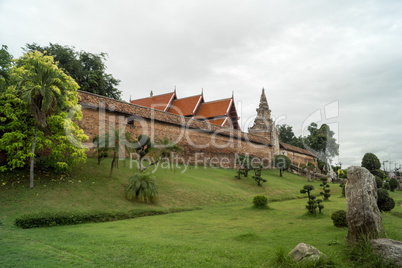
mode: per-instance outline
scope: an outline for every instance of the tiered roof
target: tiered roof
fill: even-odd
[[[190,117],[208,122],[215,125],[232,127],[236,129],[240,129],[238,122],[239,117],[238,117],[234,102],[233,96],[231,98],[207,102],[204,101],[203,94],[178,99],[175,91],[173,92],[136,100],[130,100],[130,103],[150,108],[183,116]]]
[[[173,92],[155,96],[152,96],[145,98],[134,100],[130,100],[130,103],[158,110],[166,112],[170,107],[173,100],[177,99],[176,93],[175,91]]]

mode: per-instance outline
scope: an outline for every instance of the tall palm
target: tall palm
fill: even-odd
[[[38,51],[34,51],[26,54],[18,60],[17,65],[20,70],[19,86],[22,88],[22,99],[26,101],[29,105],[29,109],[35,119],[34,132],[30,162],[30,188],[34,188],[34,162],[36,142],[37,128],[45,128],[47,119],[50,115],[64,108],[67,97],[70,90],[78,87],[78,85],[68,76],[61,70],[60,70],[54,62],[53,57],[44,55]]]

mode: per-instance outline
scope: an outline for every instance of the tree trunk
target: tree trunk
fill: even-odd
[[[34,156],[36,144],[37,127],[35,124],[34,131],[34,135],[32,147],[32,152],[31,150],[32,155],[30,161],[30,188],[32,189],[34,186]]]
[[[116,157],[116,152],[114,152],[113,157],[113,159],[111,165],[110,177],[112,177],[112,173],[114,165],[115,165]]]

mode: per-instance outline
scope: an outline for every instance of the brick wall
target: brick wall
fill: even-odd
[[[210,162],[215,164],[224,158],[226,160],[219,165],[229,167],[233,166],[236,154],[250,154],[264,160],[266,165],[272,158],[273,148],[268,139],[253,134],[245,133],[235,129],[217,126],[206,122],[180,116],[155,110],[148,108],[80,91],[79,93],[83,116],[82,120],[77,123],[89,137],[90,143],[93,138],[111,127],[124,129],[124,131],[129,132],[136,138],[141,134],[146,134],[153,140],[166,137],[181,146],[184,150],[182,154],[182,161],[195,163]],[[298,155],[299,159],[303,159],[303,155]]]

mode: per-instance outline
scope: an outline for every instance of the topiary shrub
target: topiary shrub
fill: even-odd
[[[396,178],[391,178],[389,182],[389,186],[391,191],[394,192],[394,191],[398,186],[398,182]]]
[[[332,213],[331,218],[335,227],[348,227],[348,224],[346,216],[346,211],[342,210],[339,210]]]
[[[383,182],[381,178],[377,176],[375,176],[375,177],[377,188],[378,189],[382,188]]]
[[[262,195],[258,195],[254,197],[253,202],[255,208],[263,209],[268,207],[267,205],[268,201],[267,197]]]
[[[345,197],[345,187],[346,183],[342,182],[344,183],[342,183],[338,186],[342,188],[342,197]]]
[[[366,153],[363,158],[361,166],[364,167],[370,171],[378,169],[380,169],[381,165],[381,163],[377,156],[375,154],[371,153]]]
[[[322,184],[319,185],[322,187],[323,187],[323,192],[320,192],[320,195],[324,196],[324,200],[328,200],[331,195],[329,194],[330,190],[331,189],[328,189],[330,186],[327,181],[327,178],[321,178]]]
[[[137,173],[129,179],[129,184],[126,189],[126,197],[129,199],[136,199],[140,201],[145,201],[149,202],[156,203],[158,198],[158,185],[155,179],[150,176],[150,174],[144,173]]]
[[[389,195],[388,191],[385,189],[378,189],[377,192],[378,197],[377,200],[377,204],[380,211],[391,211],[395,206],[395,202]]]
[[[324,207],[325,206],[321,204],[322,202],[322,200],[320,199],[316,199],[316,196],[311,194],[311,191],[314,190],[314,186],[312,185],[304,185],[303,189],[300,190],[300,193],[304,194],[306,193],[308,194],[308,198],[307,205],[305,206],[308,211],[309,214],[315,215],[316,213],[316,209],[319,208],[319,213],[321,213],[321,211]]]
[[[373,173],[373,175],[378,177],[383,180],[386,178],[386,174],[381,170],[380,169],[377,169],[373,170],[370,171],[372,175]]]

